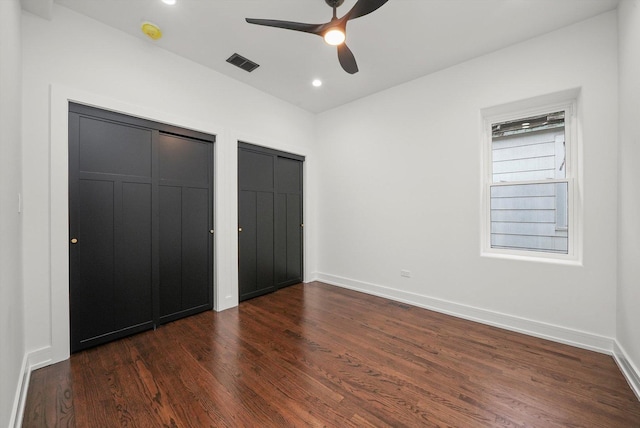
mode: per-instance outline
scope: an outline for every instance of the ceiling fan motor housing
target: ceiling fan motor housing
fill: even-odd
[[[330,7],[335,8],[339,7],[340,6],[344,3],[344,0],[325,0],[325,1]]]

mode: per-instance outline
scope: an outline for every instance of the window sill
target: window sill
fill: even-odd
[[[544,253],[533,255],[523,252],[518,252],[514,251],[504,252],[492,250],[482,250],[480,256],[483,257],[519,261],[545,263],[560,265],[582,267],[583,265],[582,260],[570,255],[560,255],[548,253]]]

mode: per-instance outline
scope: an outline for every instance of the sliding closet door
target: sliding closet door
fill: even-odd
[[[70,326],[72,352],[120,338],[213,307],[213,137],[161,124],[71,103],[69,117]]]
[[[239,244],[239,299],[244,300],[264,294],[275,290],[274,271],[275,258],[274,253],[275,183],[275,160],[273,156],[250,150],[240,149],[238,153],[239,167],[238,174],[239,195],[238,204],[239,226],[238,234]]]
[[[151,171],[152,131],[126,124],[72,114],[70,118],[70,167],[69,171],[70,209],[70,306],[72,351],[102,343],[153,327],[152,294],[152,221],[151,213],[152,185]]]
[[[277,157],[276,177],[277,189],[277,213],[275,246],[276,264],[276,280],[278,288],[296,284],[302,281],[303,228],[302,217],[303,208],[302,187],[303,162],[299,160],[281,157]]]
[[[213,144],[183,137],[160,133],[158,139],[158,183],[159,247],[160,323],[167,322],[177,318],[211,308],[212,296],[212,236],[213,230],[212,171],[211,164]]]
[[[238,154],[238,209],[239,277],[239,300],[246,300],[302,281],[303,252],[302,237],[302,209],[303,203],[302,168],[304,157],[264,148],[240,142]]]

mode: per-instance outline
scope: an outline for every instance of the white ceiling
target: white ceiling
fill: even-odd
[[[321,112],[396,85],[588,18],[615,8],[619,0],[391,0],[374,13],[349,22],[347,29],[347,43],[355,55],[360,71],[354,75],[346,74],[339,65],[335,47],[327,46],[320,37],[300,32],[250,25],[243,20],[247,17],[318,23],[330,21],[332,11],[323,0],[177,0],[177,5],[169,6],[158,0],[54,0],[60,4],[139,38],[147,38],[140,31],[141,21],[152,21],[164,31],[162,39],[152,43],[312,112]],[[250,74],[225,62],[234,51],[261,65]],[[340,17],[355,4],[356,0],[346,0],[337,12]],[[319,88],[312,87],[311,81],[317,77],[325,83]]]

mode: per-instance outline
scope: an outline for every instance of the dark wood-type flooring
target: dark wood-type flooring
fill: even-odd
[[[239,307],[219,313],[207,312],[131,337],[72,355],[70,360],[32,372],[24,418],[23,427],[211,427],[358,426],[555,427],[640,427],[640,404],[610,356],[596,353],[451,317],[415,307],[318,283],[296,285],[243,303]]]

